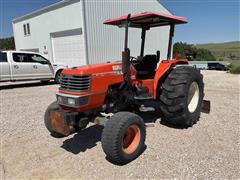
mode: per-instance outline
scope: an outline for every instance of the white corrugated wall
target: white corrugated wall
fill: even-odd
[[[118,28],[115,26],[103,25],[104,20],[109,18],[116,17],[130,13],[135,13],[147,11],[158,11],[163,13],[170,14],[170,12],[165,8],[156,0],[84,0],[83,5],[84,5],[85,23],[85,28],[86,32],[85,35],[87,39],[87,49],[88,63],[90,64],[107,62],[108,61],[121,60],[121,53],[123,49],[124,43],[124,28]],[[154,28],[147,32],[146,38],[145,51],[146,54],[155,54],[157,50],[161,50],[161,59],[166,59],[167,55],[168,40],[169,32],[169,27],[162,27],[160,28]],[[129,46],[131,50],[131,56],[137,56],[140,54],[141,38],[141,29],[130,29],[129,40]]]
[[[33,12],[28,18],[22,18],[24,19],[13,23],[14,37],[15,38],[16,50],[33,49],[39,49],[40,53],[53,62],[53,53],[51,39],[51,33],[53,33],[65,31],[82,28],[83,27],[82,6],[78,0],[73,0],[70,2],[65,2],[66,4],[59,8],[53,10],[49,10],[45,12],[39,12],[35,16]],[[31,36],[25,36],[23,30],[23,24],[27,24],[26,23],[30,24]],[[79,64],[78,60],[76,60],[76,64]],[[43,53],[47,51],[47,54]],[[55,62],[58,62],[57,58]],[[51,6],[56,6],[55,4]]]

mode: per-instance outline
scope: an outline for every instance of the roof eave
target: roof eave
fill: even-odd
[[[64,0],[60,1],[56,3],[50,5],[34,11],[23,16],[16,18],[12,20],[12,23],[16,23],[19,22],[29,19],[33,17],[38,16],[44,13],[57,9],[64,7],[68,5],[73,4],[77,2],[80,2],[80,0]]]

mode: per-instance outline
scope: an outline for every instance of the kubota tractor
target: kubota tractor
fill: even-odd
[[[88,65],[75,68],[65,69],[62,73],[59,90],[56,95],[58,100],[50,104],[46,111],[44,120],[46,128],[48,129],[53,137],[60,137],[67,136],[86,127],[90,121],[104,126],[101,140],[103,150],[110,162],[121,165],[130,162],[139,156],[145,148],[145,138],[146,132],[144,120],[137,113],[142,105],[147,101],[155,101],[159,102],[159,107],[154,110],[162,114],[161,119],[167,123],[177,125],[183,127],[190,127],[199,120],[201,109],[208,113],[210,109],[210,103],[207,101],[203,101],[204,91],[203,77],[198,70],[188,65],[188,59],[171,59],[172,47],[172,41],[174,34],[174,28],[176,24],[182,24],[187,23],[186,18],[177,16],[163,14],[155,12],[146,12],[138,14],[129,15],[111,19],[105,21],[104,24],[113,25],[121,27],[125,27],[125,48],[122,54],[122,61],[95,65]],[[170,26],[169,42],[167,60],[162,60],[159,64],[160,58],[160,52],[158,51],[154,54],[144,54],[145,38],[146,32],[152,28],[161,26]],[[142,31],[142,39],[140,56],[131,58],[128,46],[128,31],[129,27],[138,28]],[[114,114],[111,116],[105,116],[102,114]]]

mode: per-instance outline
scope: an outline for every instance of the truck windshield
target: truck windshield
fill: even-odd
[[[7,57],[6,53],[2,52],[0,52],[0,63],[3,62],[7,62]]]

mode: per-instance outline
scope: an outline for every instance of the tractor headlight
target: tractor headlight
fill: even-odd
[[[68,98],[68,104],[71,105],[75,105],[75,99],[72,98]]]
[[[57,98],[57,102],[61,105],[72,107],[77,107],[82,106],[87,104],[89,99],[89,96],[83,96],[71,95],[60,93],[58,93],[56,94]]]

